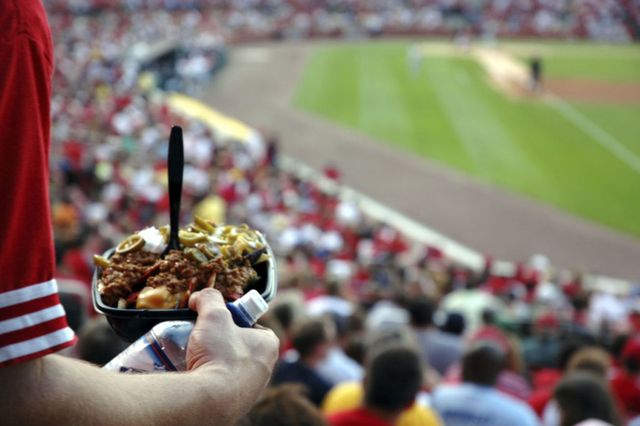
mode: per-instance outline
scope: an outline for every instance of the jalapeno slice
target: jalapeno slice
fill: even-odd
[[[207,263],[208,261],[207,257],[201,251],[197,249],[192,247],[187,247],[189,248],[185,248],[184,252],[187,257],[199,263]]]
[[[144,239],[139,235],[135,234],[130,236],[121,242],[116,248],[116,253],[123,254],[139,250],[143,248],[145,244]]]
[[[185,246],[193,246],[197,243],[199,243],[207,241],[207,235],[200,233],[186,231],[180,230],[179,233],[179,239],[181,244]]]
[[[205,234],[209,234],[209,232],[202,228],[197,225],[198,224],[192,223],[187,227],[187,231],[192,232]]]
[[[208,234],[212,234],[215,232],[216,228],[204,219],[196,215],[194,215],[194,224],[199,228],[203,230]]]
[[[93,254],[93,260],[95,265],[102,268],[106,268],[110,266],[110,261],[106,258],[102,256]]]

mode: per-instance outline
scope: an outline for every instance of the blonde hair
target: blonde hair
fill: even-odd
[[[596,375],[601,379],[605,379],[608,371],[611,365],[611,357],[609,353],[600,347],[594,346],[589,346],[580,349],[572,355],[567,364],[567,372],[570,373],[578,371],[584,371],[592,373]]]

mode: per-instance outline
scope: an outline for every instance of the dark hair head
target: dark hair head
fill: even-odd
[[[328,334],[324,323],[320,320],[309,320],[297,326],[294,332],[292,342],[293,346],[298,352],[301,358],[304,358],[312,354],[317,347],[328,341]]]
[[[442,318],[440,321],[436,321],[441,331],[452,334],[458,335],[462,335],[465,329],[466,324],[465,319],[463,315],[457,312],[450,312],[446,313],[442,313]]]
[[[427,327],[433,325],[433,319],[434,307],[432,303],[425,297],[419,297],[409,301],[408,304],[408,309],[410,314],[411,322],[412,326],[417,327]]]
[[[496,384],[499,375],[506,365],[506,354],[498,345],[491,342],[484,341],[480,341],[469,348],[463,356],[462,365],[462,377],[463,381],[481,385],[492,386]]]
[[[561,381],[559,385],[555,388],[554,395],[561,412],[561,426],[571,426],[582,421],[589,419],[598,419],[616,425],[620,424],[619,417],[612,396],[604,383],[596,377],[589,373],[585,372],[577,372],[569,375]]]
[[[496,320],[496,315],[494,311],[490,309],[483,309],[481,315],[482,322],[487,325],[491,325],[495,324]]]
[[[291,305],[286,303],[282,303],[274,307],[271,312],[274,317],[280,324],[283,330],[289,330],[293,322],[294,316],[293,309]]]
[[[402,346],[396,346],[382,350],[373,356],[367,368],[364,399],[367,406],[392,413],[398,412],[404,409],[412,403],[422,384],[422,369],[419,356],[413,349]]]
[[[363,365],[365,361],[366,355],[366,346],[363,338],[357,337],[359,338],[352,339],[349,343],[344,349],[345,354],[350,358],[357,362],[358,364]]]
[[[325,288],[326,294],[333,296],[339,296],[341,288],[340,283],[334,280],[330,281],[329,281],[325,284]]]
[[[238,423],[238,426],[324,426],[327,424],[317,407],[312,404],[305,396],[305,388],[300,385],[286,384],[267,389],[245,418]]]

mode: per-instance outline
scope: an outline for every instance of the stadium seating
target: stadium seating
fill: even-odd
[[[435,324],[453,331],[458,313],[466,318],[468,334],[480,325],[482,309],[470,314],[455,301],[457,296],[486,300],[500,318],[486,327],[499,325],[521,339],[505,343],[515,355],[523,345],[525,368],[513,359],[511,382],[520,384],[552,369],[559,376],[553,353],[550,360],[535,357],[548,338],[558,345],[567,336],[598,340],[613,347],[613,330],[602,324],[624,326],[627,333],[637,326],[637,312],[618,299],[588,294],[577,272],[554,277],[548,259],[537,255],[508,275],[494,273],[490,257],[483,271],[472,271],[457,264],[436,247],[419,244],[393,227],[373,220],[354,203],[322,189],[315,181],[298,176],[279,167],[277,141],[267,134],[244,141],[222,136],[203,122],[173,113],[163,89],[194,93],[206,84],[224,60],[223,36],[229,40],[283,37],[348,35],[356,21],[356,31],[373,35],[411,33],[453,33],[465,22],[477,33],[629,39],[638,36],[638,2],[580,1],[567,19],[567,10],[550,1],[510,2],[488,1],[479,10],[462,1],[457,7],[445,7],[438,1],[417,1],[418,13],[408,14],[405,2],[352,1],[348,7],[331,1],[217,1],[211,8],[198,1],[105,0],[83,1],[48,0],[50,19],[58,61],[54,82],[51,171],[53,216],[58,254],[58,276],[90,283],[91,256],[115,245],[123,236],[147,225],[168,223],[168,199],[164,185],[166,141],[171,124],[180,123],[185,128],[185,186],[183,200],[183,223],[190,221],[192,212],[199,211],[213,219],[251,225],[266,232],[279,258],[282,290],[300,295],[302,302],[330,294],[359,308],[385,301],[403,309],[415,295],[427,295],[442,311]],[[326,175],[339,183],[340,170],[328,169]],[[526,383],[518,396],[527,399],[530,391]],[[394,322],[407,323],[406,317],[390,315]],[[483,336],[492,340],[497,334],[492,331]],[[535,392],[547,387],[534,383]]]

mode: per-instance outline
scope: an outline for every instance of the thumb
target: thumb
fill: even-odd
[[[193,293],[189,299],[189,308],[199,313],[199,314],[203,314],[207,310],[213,308],[218,308],[224,305],[224,300],[221,294],[217,289],[207,288],[200,291]]]

